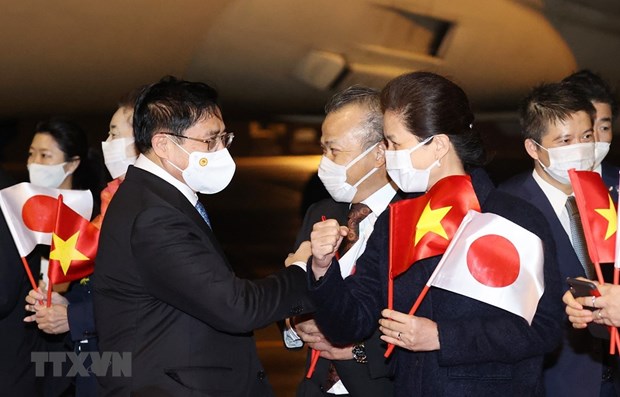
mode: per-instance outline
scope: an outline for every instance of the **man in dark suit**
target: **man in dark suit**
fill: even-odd
[[[328,219],[336,219],[344,225],[351,221],[357,223],[359,230],[348,243],[344,240],[340,249],[343,278],[353,274],[356,260],[364,252],[367,240],[373,230],[375,221],[395,197],[397,188],[390,181],[385,168],[385,146],[383,138],[383,119],[377,90],[354,85],[333,96],[326,106],[326,117],[322,126],[321,144],[323,149],[323,157],[319,166],[318,175],[331,197],[311,205],[305,215],[302,227],[297,236],[296,247],[309,240],[313,225],[324,217]],[[301,397],[347,395],[358,397],[387,396],[392,394],[391,371],[384,357],[385,345],[379,338],[378,332],[357,344],[348,346],[333,346],[322,336],[313,319],[303,318],[294,318],[294,327],[301,339],[314,349],[322,352],[311,379],[303,379],[296,394]],[[364,211],[362,220],[354,217]]]
[[[612,198],[617,204],[618,200],[618,186],[620,167],[617,166],[607,161],[603,161],[609,151],[613,136],[613,123],[617,116],[618,107],[617,102],[609,85],[598,75],[589,70],[585,69],[574,73],[564,79],[563,82],[572,85],[587,99],[591,102],[596,111],[593,128],[596,142],[595,153],[595,162],[594,171],[598,172],[602,176],[603,180],[608,187]]]
[[[572,200],[573,192],[568,176],[568,169],[591,170],[594,163],[594,137],[592,122],[595,112],[592,104],[570,85],[562,83],[543,85],[535,88],[523,102],[520,112],[522,130],[526,152],[534,161],[534,171],[518,175],[500,185],[500,189],[522,198],[538,207],[546,218],[552,230],[561,277],[593,277],[592,268],[587,259],[579,257],[578,239],[571,224],[568,206]],[[604,356],[609,353],[604,351],[602,341],[593,337],[587,332],[573,329],[566,320],[563,343],[558,350],[546,356],[544,375],[546,395],[553,396],[571,395],[588,396],[601,396],[614,395],[613,386],[604,375],[608,372],[603,364]]]
[[[226,132],[215,90],[205,84],[178,80],[168,77],[145,89],[137,100],[134,115],[135,142],[140,154],[134,166],[129,168],[125,180],[110,203],[101,231],[96,271],[93,276],[95,315],[101,352],[131,353],[131,376],[114,376],[114,368],[108,368],[107,376],[99,378],[101,396],[273,396],[257,354],[252,330],[306,310],[306,275],[300,266],[291,266],[265,279],[254,281],[240,279],[235,276],[210,226],[210,221],[195,192],[210,194],[223,190],[234,175],[235,165],[227,149],[234,135]]]

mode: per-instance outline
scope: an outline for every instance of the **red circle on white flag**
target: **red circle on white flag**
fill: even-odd
[[[24,204],[22,210],[22,218],[25,225],[28,229],[38,232],[46,233],[50,233],[54,230],[58,201],[56,198],[43,195],[36,195],[29,198]]]
[[[505,287],[515,282],[519,274],[520,268],[519,254],[513,243],[505,237],[493,234],[490,234],[479,237],[471,244],[467,253],[467,266],[471,274],[477,281],[486,286],[493,287]]]

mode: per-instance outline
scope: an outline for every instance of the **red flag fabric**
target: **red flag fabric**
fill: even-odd
[[[461,223],[443,257],[426,285],[442,288],[475,299],[511,312],[524,318],[531,324],[539,301],[544,291],[544,258],[542,241],[539,237],[520,226],[496,214],[469,211]]]
[[[476,196],[469,175],[452,175],[444,178],[435,183],[427,193],[419,197],[390,204],[390,278],[393,279],[404,272],[416,261],[430,257],[443,254],[466,213],[470,210],[480,211],[480,206]]]
[[[616,248],[614,264],[614,281],[613,283],[617,285],[619,283],[620,273],[620,241],[620,236],[617,232],[616,235]],[[616,224],[617,225],[619,221],[620,223],[620,214]],[[619,185],[620,187],[620,180],[619,181],[618,187]],[[619,176],[619,180],[620,178],[620,174]]]
[[[31,252],[37,244],[50,245],[56,217],[57,203],[57,197],[62,193],[66,204],[84,217],[90,218],[93,206],[93,200],[91,192],[87,190],[70,190],[46,188],[25,182],[0,190],[0,205],[10,231],[21,257],[25,257]]]
[[[91,274],[94,269],[94,261],[98,247],[99,229],[89,221],[63,203],[61,195],[58,202],[56,222],[52,236],[52,240],[50,252],[48,273],[50,284],[56,284],[81,279]]]
[[[593,263],[615,263],[616,235],[618,218],[617,209],[599,173],[588,171],[577,171],[571,168],[569,175],[584,231],[589,255]]]

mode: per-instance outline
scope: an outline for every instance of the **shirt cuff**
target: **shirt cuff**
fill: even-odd
[[[299,266],[301,268],[306,272],[307,272],[307,266],[306,262],[300,261],[296,261],[291,264],[292,265]]]
[[[287,348],[294,349],[303,347],[303,342],[296,332],[293,328],[287,328],[289,327],[283,329],[283,335],[284,343]]]

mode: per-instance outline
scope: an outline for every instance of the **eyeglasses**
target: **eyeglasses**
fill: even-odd
[[[203,139],[195,138],[169,132],[161,132],[161,134],[187,139],[203,143],[206,143],[209,151],[213,151],[218,147],[220,143],[224,145],[225,148],[229,148],[234,138],[234,133],[230,133],[226,132],[222,133],[208,139]]]

